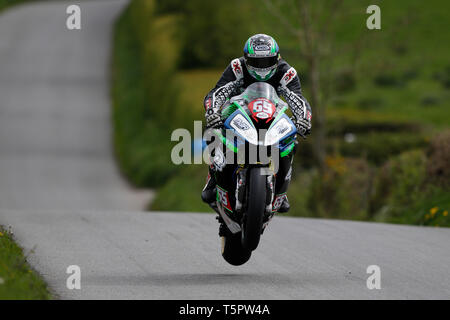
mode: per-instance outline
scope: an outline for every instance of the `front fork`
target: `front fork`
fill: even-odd
[[[248,179],[247,179],[249,170],[251,167],[240,166],[237,170],[236,175],[235,203],[234,212],[242,218],[247,208],[245,206],[248,195]],[[272,166],[267,167],[266,184],[266,190],[265,209],[263,221],[263,230],[273,216],[272,205],[275,194],[275,179]],[[236,222],[236,217],[232,220],[225,211],[222,204],[217,200],[217,205],[213,208],[222,218],[232,233],[236,233],[241,231],[241,223]]]
[[[243,204],[246,203],[246,199],[248,195],[247,180],[247,174],[249,168],[240,167],[239,169],[238,167],[235,195],[236,202],[235,206],[235,210],[238,214],[244,212],[246,208],[243,207]],[[272,164],[267,168],[266,185],[266,193],[265,214],[264,221],[268,221],[273,215],[272,208],[272,204],[274,199],[275,193],[275,181],[274,177]]]

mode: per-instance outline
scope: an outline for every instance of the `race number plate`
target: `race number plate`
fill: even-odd
[[[274,104],[269,100],[265,98],[258,98],[249,103],[248,108],[249,109],[251,113],[253,118],[257,121],[259,120],[257,119],[266,120],[270,120],[275,112],[276,109]]]

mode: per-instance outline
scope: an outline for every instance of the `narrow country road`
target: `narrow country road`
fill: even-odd
[[[0,208],[22,210],[45,209],[88,209],[141,210],[148,196],[131,190],[120,177],[113,159],[110,112],[109,73],[112,24],[125,2],[124,1],[90,1],[82,2],[82,30],[67,30],[66,25],[68,3],[55,2],[37,3],[15,7],[0,15]]]
[[[151,196],[151,192],[134,190],[121,178],[113,158],[110,121],[109,70],[113,22],[127,2],[119,0],[80,2],[82,13],[82,31],[66,30],[66,9],[70,2],[35,2],[13,8],[0,14],[0,224],[11,227],[19,244],[29,253],[29,261],[49,284],[56,297],[63,299],[450,299],[450,229],[443,229],[356,222],[276,217],[264,234],[260,246],[248,263],[241,267],[231,267],[221,257],[216,222],[212,214],[144,212],[143,208]],[[81,269],[81,290],[69,290],[66,286],[66,268],[77,264]],[[381,270],[381,290],[369,290],[366,285],[368,265],[378,265]]]

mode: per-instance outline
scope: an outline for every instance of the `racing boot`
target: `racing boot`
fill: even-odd
[[[289,200],[288,202],[288,197],[286,196],[283,202],[278,210],[278,213],[287,213],[289,211],[290,207]]]
[[[291,155],[287,157],[280,160],[280,166],[277,178],[276,185],[276,194],[279,195],[287,192],[290,183],[292,171],[292,166],[293,156]],[[287,195],[284,195],[282,201],[283,201],[276,212],[280,213],[286,213],[289,211],[290,207],[289,201]]]
[[[208,204],[214,203],[216,199],[216,182],[214,176],[214,174],[210,168],[209,171],[207,178],[207,181],[204,188],[203,189],[201,195],[202,201]]]
[[[217,219],[220,225],[219,228],[219,237],[224,237],[228,235],[228,228],[221,217],[220,216],[216,216],[216,221]]]

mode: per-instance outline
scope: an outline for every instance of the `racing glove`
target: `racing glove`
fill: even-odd
[[[211,128],[216,129],[221,128],[223,124],[220,113],[218,112],[214,112],[213,108],[209,108],[206,112],[205,116],[206,120],[206,128],[210,129]]]
[[[236,80],[229,82],[223,86],[217,89],[212,95],[212,102],[211,107],[207,109],[205,114],[206,122],[206,128],[219,128],[223,125],[220,113],[220,109],[231,96],[237,92],[239,88],[243,87],[243,80],[244,79],[240,78]]]
[[[288,104],[294,116],[292,120],[295,124],[299,134],[304,137],[311,133],[311,112],[309,107],[306,102],[288,88],[286,86],[280,85],[277,89],[277,93],[281,96],[283,96]]]
[[[292,119],[297,129],[297,131],[301,136],[305,137],[311,133],[311,121],[307,119],[299,119],[296,118]]]

